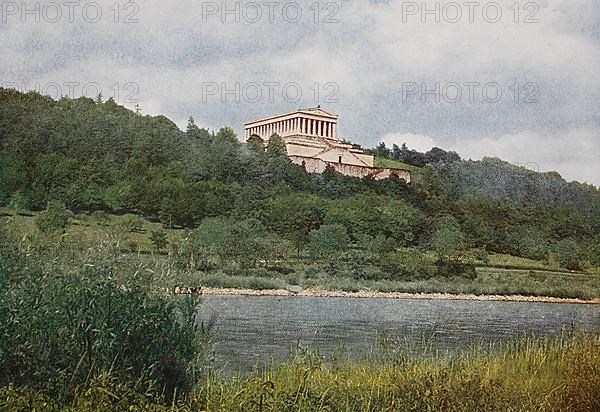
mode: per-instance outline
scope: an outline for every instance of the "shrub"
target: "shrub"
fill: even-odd
[[[144,231],[144,221],[140,217],[131,215],[126,215],[128,216],[123,217],[121,224],[127,231],[140,233]]]
[[[23,191],[19,191],[14,193],[10,196],[9,207],[18,213],[19,212],[23,210],[27,209],[28,205],[27,197],[25,195]]]
[[[36,226],[44,233],[49,233],[58,232],[63,233],[68,225],[70,213],[61,203],[55,202],[49,202],[46,210],[40,213],[37,217],[35,221]]]
[[[408,248],[403,248],[397,251],[385,253],[381,254],[375,258],[375,263],[385,275],[384,279],[401,279],[405,280],[414,279],[426,279],[432,277],[435,273],[435,268],[430,260],[421,252],[416,249]]]
[[[156,250],[159,251],[165,248],[168,244],[167,235],[162,231],[152,231],[149,236],[149,238]]]
[[[476,270],[474,264],[468,262],[464,262],[453,260],[438,260],[436,263],[436,275],[445,277],[460,276],[465,277],[472,280],[476,279],[477,275]]]
[[[190,366],[197,356],[195,316],[196,303],[191,296],[185,306],[148,293],[140,285],[140,279],[134,276],[128,285],[117,285],[109,269],[94,268],[79,274],[47,274],[30,271],[24,276],[9,276],[7,287],[0,290],[0,313],[9,315],[0,324],[0,386],[12,384],[45,391],[66,400],[82,386],[89,385],[94,378],[107,373],[123,382],[151,382],[159,395],[163,391],[168,398],[174,393],[184,393],[191,388]]]

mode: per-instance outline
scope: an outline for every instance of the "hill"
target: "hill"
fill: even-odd
[[[294,254],[325,262],[343,257],[376,264],[378,272],[367,275],[376,278],[444,275],[475,273],[464,268],[474,259],[468,254],[497,253],[550,262],[575,271],[600,266],[600,195],[596,187],[566,182],[556,173],[536,173],[493,158],[477,162],[461,160],[457,154],[437,148],[423,154],[400,147],[389,150],[381,145],[370,150],[381,164],[410,168],[417,179],[410,185],[392,178],[381,182],[347,177],[328,171],[322,175],[308,175],[303,168],[289,163],[280,139],[273,139],[266,149],[240,143],[230,127],[215,132],[198,128],[191,117],[185,132],[164,116],[141,116],[111,101],[63,98],[58,101],[39,95],[0,88],[0,203],[13,209],[54,212],[62,207],[76,213],[104,212],[111,214],[132,213],[160,223],[166,228],[189,228],[199,234],[193,246],[206,250],[206,269],[233,262],[239,267],[252,268],[287,259]],[[437,255],[437,267],[431,268],[422,254]],[[205,238],[216,227],[226,235]]]

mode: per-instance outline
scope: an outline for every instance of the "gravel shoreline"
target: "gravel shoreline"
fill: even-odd
[[[202,295],[211,296],[226,296],[230,295],[251,296],[290,297],[296,296],[325,297],[369,298],[408,299],[435,300],[461,300],[484,301],[501,301],[524,302],[553,303],[586,304],[600,304],[600,298],[587,300],[575,298],[564,298],[540,296],[506,295],[486,295],[464,294],[430,293],[379,292],[375,291],[343,292],[345,291],[330,291],[312,288],[303,290],[297,293],[285,289],[269,290],[235,289],[227,288],[202,288]]]

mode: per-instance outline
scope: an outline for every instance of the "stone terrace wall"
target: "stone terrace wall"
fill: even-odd
[[[322,174],[328,165],[332,167],[335,171],[344,175],[361,178],[371,176],[376,180],[381,180],[394,175],[410,184],[411,177],[410,172],[411,171],[399,169],[381,168],[352,165],[325,161],[320,159],[300,156],[295,156],[288,156],[292,163],[299,165],[303,165],[306,169],[308,173],[315,173]]]

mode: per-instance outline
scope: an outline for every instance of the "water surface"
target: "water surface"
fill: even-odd
[[[353,356],[363,355],[372,350],[378,336],[421,342],[425,339],[437,350],[443,353],[466,348],[473,344],[504,341],[513,337],[524,335],[549,336],[558,334],[565,329],[572,329],[575,325],[581,329],[600,332],[600,305],[509,302],[429,300],[370,298],[268,297],[246,296],[206,296],[199,315],[200,320],[215,318],[213,336],[216,365],[225,364],[228,372],[236,371],[249,372],[258,364],[263,365],[271,360],[280,361],[288,357],[291,349],[301,345],[320,352],[325,357],[340,350],[342,346]]]

